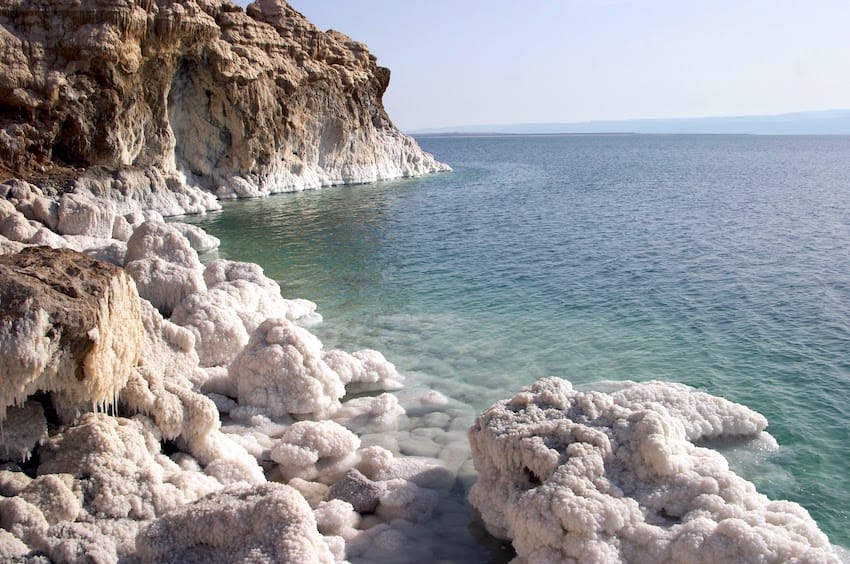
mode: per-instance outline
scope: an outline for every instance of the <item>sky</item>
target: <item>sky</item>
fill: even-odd
[[[773,114],[850,107],[850,0],[290,0],[291,5],[322,29],[335,29],[367,44],[380,65],[391,68],[391,82],[384,99],[386,109],[397,126],[406,131],[449,126],[518,123],[573,122],[596,120]]]

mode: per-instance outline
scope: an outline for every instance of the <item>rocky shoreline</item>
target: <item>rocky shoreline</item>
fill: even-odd
[[[192,225],[165,221],[163,217],[217,209],[218,200],[448,170],[393,127],[380,102],[390,76],[360,44],[336,32],[321,32],[281,0],[259,0],[244,11],[226,1],[102,0],[48,2],[0,2],[0,38],[6,46],[6,67],[0,78],[0,154],[7,179],[0,184],[0,454],[0,559],[12,562],[421,562],[471,524],[457,492],[472,488],[470,499],[492,535],[512,542],[519,561],[838,561],[827,539],[803,509],[789,502],[772,502],[731,472],[720,455],[695,443],[719,438],[771,442],[764,418],[744,407],[679,386],[657,383],[624,385],[608,394],[575,392],[565,380],[546,379],[479,415],[435,390],[403,389],[403,377],[379,351],[326,350],[308,328],[322,319],[312,301],[285,298],[257,264],[223,260],[202,264],[198,255],[216,248],[219,241]]]

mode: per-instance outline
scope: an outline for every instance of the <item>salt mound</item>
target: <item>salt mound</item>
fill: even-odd
[[[520,560],[535,562],[839,562],[827,539],[802,506],[786,501],[772,501],[730,470],[725,459],[713,450],[697,447],[692,442],[703,438],[759,435],[767,424],[763,417],[748,408],[677,385],[659,383],[635,384],[611,394],[574,391],[567,380],[543,379],[509,400],[500,401],[478,417],[468,434],[479,479],[470,491],[470,501],[480,512],[488,530],[497,537],[511,539]]]
[[[139,534],[137,541],[138,556],[145,562],[292,562],[333,563],[335,559],[323,537],[319,534],[313,512],[303,497],[294,488],[276,483],[269,483],[254,487],[244,484],[236,484],[206,497],[193,504],[183,506],[153,523]]]
[[[229,368],[230,375],[238,384],[239,404],[264,408],[273,418],[291,414],[307,417],[324,418],[336,411],[340,406],[339,399],[343,397],[345,389],[338,375],[322,360],[322,345],[319,339],[304,329],[284,319],[270,319],[263,322],[253,333],[247,345],[234,360]]]

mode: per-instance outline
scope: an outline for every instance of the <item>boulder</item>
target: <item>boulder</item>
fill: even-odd
[[[310,507],[298,491],[284,484],[269,483],[254,487],[244,484],[233,484],[192,504],[186,505],[155,521],[140,533],[137,539],[138,557],[147,562],[290,562],[333,563],[335,559],[325,541],[319,533],[314,515]]]
[[[0,256],[0,373],[4,374],[0,392],[0,422],[4,419],[8,405],[21,405],[28,396],[39,390],[51,392],[54,405],[60,413],[70,413],[81,407],[89,408],[112,404],[136,364],[144,336],[138,294],[132,281],[121,269],[72,250],[43,247],[26,247],[18,253]]]

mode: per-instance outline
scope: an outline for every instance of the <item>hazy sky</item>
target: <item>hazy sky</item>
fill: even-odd
[[[390,86],[384,100],[392,120],[405,131],[441,126],[527,122],[565,122],[607,119],[765,114],[850,107],[850,0],[291,0],[291,4],[322,29],[334,28],[368,45],[380,64],[393,70]]]

